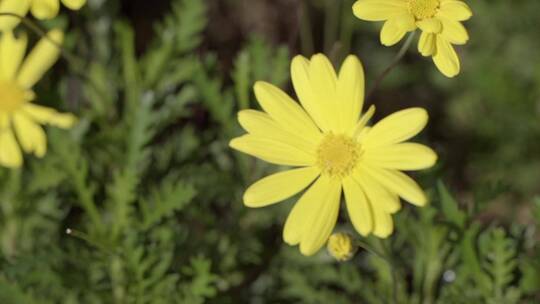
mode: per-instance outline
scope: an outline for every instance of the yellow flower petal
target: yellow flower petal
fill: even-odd
[[[372,178],[368,173],[363,172],[360,170],[356,170],[352,177],[360,186],[363,190],[372,208],[376,207],[380,207],[386,212],[391,214],[395,213],[401,209],[401,205],[399,199],[399,197],[396,193],[392,192]]]
[[[254,156],[271,163],[283,165],[296,166],[310,166],[315,164],[315,154],[309,154],[293,146],[273,140],[263,138],[253,135],[245,135],[231,140],[230,145],[233,148],[244,153]]]
[[[397,16],[390,19],[397,27],[408,32],[412,31],[416,29],[416,24],[415,19],[413,15],[409,13],[404,13],[406,14],[401,14]]]
[[[83,6],[85,5],[86,1],[87,0],[62,0],[62,3],[67,7],[72,10],[78,10]]]
[[[440,18],[442,23],[442,27],[441,36],[445,38],[449,42],[452,44],[461,45],[465,44],[469,39],[467,31],[463,25],[460,22],[445,18]]]
[[[427,204],[427,198],[424,192],[415,181],[400,171],[376,168],[365,164],[358,164],[358,170],[364,174],[368,174],[372,178],[373,178],[390,191],[396,193],[405,200],[417,206],[423,206]]]
[[[408,12],[407,3],[406,1],[398,0],[358,0],[353,6],[353,12],[356,17],[363,20],[370,21],[384,21],[390,19],[395,16]]]
[[[424,56],[431,56],[435,53],[436,49],[436,34],[422,32],[420,36],[419,42],[418,45],[418,51]]]
[[[300,136],[305,137],[311,140],[316,140],[319,138],[320,134],[319,130],[310,118],[298,103],[291,99],[288,95],[278,88],[266,82],[257,82],[254,87],[255,94],[260,105],[270,116],[277,123],[284,129],[292,133],[298,134]]]
[[[313,217],[318,216],[328,216],[328,214],[324,212],[324,207],[330,203],[327,199],[333,188],[339,189],[340,183],[327,177],[322,176],[314,182],[314,183],[302,196],[294,206],[289,215],[286,221],[283,232],[283,238],[286,243],[290,245],[296,245],[300,243],[305,239],[305,235],[309,233],[313,233],[312,226],[310,226]],[[337,202],[337,208],[339,208],[339,202]]]
[[[33,0],[31,8],[32,15],[39,19],[51,19],[57,16],[59,11],[59,0]]]
[[[296,245],[300,243],[302,239],[306,220],[314,210],[314,204],[318,201],[325,195],[324,190],[328,188],[329,183],[329,179],[321,177],[314,182],[295,204],[288,216],[283,231],[283,238],[286,243],[290,245]]]
[[[243,110],[238,113],[238,120],[240,124],[248,133],[270,139],[276,140],[296,147],[309,153],[316,150],[319,143],[322,137],[320,133],[315,137],[301,136],[297,133],[292,133],[286,130],[275,122],[269,115],[263,112],[252,110]]]
[[[371,105],[366,112],[362,115],[360,119],[357,123],[354,129],[353,136],[358,142],[362,140],[364,136],[368,133],[371,128],[366,126],[369,121],[373,116],[375,112],[375,106]]]
[[[341,132],[340,127],[340,117],[338,108],[339,104],[336,100],[337,94],[337,77],[334,69],[327,57],[321,54],[316,54],[311,59],[309,69],[309,76],[311,84],[311,89],[315,98],[315,100],[326,119],[325,120],[330,131]]]
[[[295,169],[277,173],[266,177],[256,182],[247,189],[243,197],[245,205],[254,208],[262,207],[282,201],[296,194],[305,188],[320,174],[320,170],[316,167],[304,167],[306,168]]]
[[[47,124],[61,128],[66,129],[71,127],[75,124],[77,120],[75,116],[71,114],[67,113],[60,113],[53,109],[33,104],[27,104],[23,107],[22,111],[27,114],[33,119],[41,124]]]
[[[24,151],[28,153],[32,153],[38,157],[44,157],[47,147],[46,136],[42,128],[37,124],[21,113],[13,115],[13,122],[17,136],[22,147]]]
[[[403,142],[411,138],[417,134],[426,126],[428,118],[427,112],[421,108],[409,108],[392,114],[380,121],[372,127],[361,143],[367,149]]]
[[[383,239],[389,237],[392,233],[394,228],[392,216],[387,212],[385,212],[382,208],[378,206],[373,206],[374,225],[373,234],[378,237]]]
[[[9,124],[9,120],[6,114],[0,114],[0,165],[10,168],[17,168],[22,166],[23,160],[21,152],[12,130]]]
[[[25,54],[27,43],[27,36],[22,34],[20,38],[15,37],[12,32],[8,31],[3,33],[0,42],[0,79],[5,80],[13,80],[20,65]]]
[[[30,0],[2,0],[0,3],[0,13],[12,13],[22,17],[26,16],[30,8]],[[0,31],[8,31],[14,28],[20,23],[20,19],[15,17],[7,16],[2,16],[0,19]]]
[[[63,33],[59,30],[52,30],[46,35],[50,39],[42,38],[27,57],[22,66],[17,79],[20,85],[28,89],[32,87],[57,60],[60,54],[59,46],[53,44],[49,39],[59,44],[61,44],[63,40]]]
[[[416,22],[417,26],[424,32],[431,33],[440,33],[442,30],[442,24],[440,20],[436,18],[429,18],[431,19],[427,19],[421,20]]]
[[[313,210],[308,216],[304,218],[303,232],[302,239],[300,243],[300,252],[306,256],[310,256],[314,254],[324,246],[332,232],[335,226],[338,216],[341,193],[341,184],[339,180],[335,179],[331,179],[321,175],[321,179],[320,195],[310,202]]]
[[[380,40],[382,44],[386,46],[390,46],[394,45],[400,41],[405,35],[406,31],[396,25],[396,22],[394,22],[394,19],[389,19],[391,20],[386,21],[383,26],[380,33]]]
[[[356,56],[350,55],[345,60],[340,70],[337,87],[340,103],[341,101],[341,118],[340,122],[344,131],[349,132],[351,136],[353,135],[351,132],[357,123],[364,103],[365,85],[365,81],[363,67],[360,61]]]
[[[373,223],[371,207],[368,202],[366,197],[362,189],[352,178],[348,177],[343,180],[343,188],[345,196],[347,210],[352,223],[357,232],[363,236],[367,236],[373,230]]]
[[[437,159],[436,153],[428,147],[420,144],[412,143],[402,143],[371,149],[366,149],[363,155],[363,161],[375,166],[388,169],[405,170],[419,170],[429,168],[433,166]]]
[[[321,130],[326,131],[329,129],[323,112],[320,105],[317,103],[318,99],[314,95],[310,81],[309,70],[310,63],[304,56],[295,56],[292,61],[291,68],[291,75],[294,88],[298,98],[303,107]]]
[[[459,58],[452,45],[444,38],[439,35],[436,38],[436,52],[433,58],[435,64],[441,73],[450,78],[455,76],[459,74],[460,68],[460,63]]]
[[[309,198],[315,196],[311,193],[313,192],[313,187],[317,184],[317,180],[314,185],[310,187],[295,204],[292,209],[288,216],[284,226],[283,235],[283,240],[288,244],[292,246],[299,244],[302,238],[303,232],[303,226],[305,217],[312,211]]]
[[[441,2],[440,8],[438,14],[447,18],[458,21],[463,21],[467,20],[472,17],[472,12],[468,5],[461,1],[450,0],[446,0]]]

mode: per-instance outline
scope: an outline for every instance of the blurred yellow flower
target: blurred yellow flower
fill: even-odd
[[[37,19],[50,19],[55,17],[58,15],[60,7],[60,1],[67,7],[72,10],[79,10],[86,2],[86,0],[0,0],[0,13],[12,13],[21,16],[25,16],[30,11]],[[14,28],[20,21],[16,18],[8,16],[0,16],[0,31],[10,30]]]
[[[12,32],[3,32],[0,39],[0,165],[8,167],[20,167],[23,162],[20,146],[26,153],[32,153],[38,157],[42,157],[46,151],[46,136],[40,124],[49,124],[63,128],[70,128],[76,120],[72,114],[61,114],[52,109],[30,103],[35,97],[32,87],[57,60],[60,52],[58,47],[45,38],[41,39],[23,62],[27,44],[26,35],[16,39]],[[58,30],[52,30],[46,35],[55,42],[61,43],[63,39],[63,33]]]
[[[356,253],[357,247],[354,243],[352,238],[349,234],[345,233],[334,233],[329,237],[327,245],[327,249],[330,255],[338,261],[343,262],[351,259],[354,255]]]
[[[437,156],[430,148],[416,143],[403,143],[423,130],[428,120],[427,112],[420,108],[406,109],[393,114],[371,127],[366,126],[374,111],[373,106],[363,115],[364,81],[363,67],[357,57],[349,56],[344,62],[338,75],[325,55],[317,54],[310,61],[300,55],[293,59],[291,68],[293,84],[301,106],[278,88],[266,82],[256,82],[254,89],[258,101],[264,111],[246,110],[239,112],[239,123],[249,133],[230,141],[230,147],[274,164],[298,167],[265,177],[248,188],[244,195],[244,204],[250,207],[262,207],[282,201],[310,186],[295,205],[286,221],[283,235],[285,242],[291,245],[299,244],[301,253],[311,255],[317,252],[327,241],[336,223],[343,189],[349,215],[353,225],[360,234],[365,236],[371,233],[382,238],[388,237],[393,231],[393,223],[391,215],[400,209],[399,196],[416,205],[423,206],[427,201],[424,191],[410,178],[399,170],[417,170],[431,167],[436,161]]]
[[[390,46],[399,42],[407,32],[415,31],[418,27],[422,32],[418,44],[418,51],[424,56],[431,56],[438,69],[447,77],[453,77],[460,73],[460,61],[452,45],[464,45],[470,37],[461,22],[469,19],[472,15],[472,11],[464,2],[456,0],[358,0],[353,7],[353,11],[357,18],[369,21],[385,21],[381,31],[380,38],[383,45]]]

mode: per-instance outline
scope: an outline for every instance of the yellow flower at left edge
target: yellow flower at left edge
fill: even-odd
[[[293,59],[291,67],[292,80],[300,105],[278,88],[266,82],[256,82],[254,89],[258,101],[264,111],[244,110],[238,113],[240,125],[249,133],[231,140],[230,147],[274,164],[295,167],[266,177],[256,182],[247,189],[244,195],[244,205],[256,208],[278,203],[308,188],[294,206],[286,221],[283,233],[283,240],[290,245],[299,245],[302,255],[313,255],[326,243],[337,221],[343,192],[349,217],[356,231],[363,236],[371,234],[381,238],[389,237],[394,229],[392,215],[401,209],[399,197],[417,206],[425,206],[428,198],[415,181],[400,171],[421,170],[435,165],[437,156],[433,150],[421,144],[405,142],[420,132],[427,125],[428,112],[420,108],[411,108],[399,111],[383,119],[371,127],[367,125],[374,112],[374,106],[362,113],[364,94],[364,74],[361,62],[354,56],[347,57],[337,75],[327,56],[316,54],[309,60],[299,55]]]
[[[23,162],[21,147],[24,152],[33,154],[38,157],[44,157],[47,147],[46,134],[40,125],[47,124],[62,128],[70,128],[76,122],[76,118],[71,114],[61,114],[53,109],[37,105],[32,103],[36,96],[32,88],[42,77],[47,70],[57,61],[60,53],[59,48],[46,38],[42,38],[23,61],[27,46],[27,38],[24,34],[17,38],[13,33],[8,31],[1,34],[0,41],[0,166],[15,168],[20,167]],[[63,32],[59,30],[53,30],[47,33],[48,38],[60,44],[63,40]]]
[[[0,0],[0,13],[12,13],[24,17],[30,10],[34,17],[41,20],[52,19],[58,15],[60,8],[60,1],[67,7],[72,10],[78,10],[85,5],[86,0]],[[20,22],[20,20],[14,17],[8,16],[0,16],[0,31],[10,30],[17,26]]]
[[[385,21],[380,34],[381,44],[391,46],[399,42],[407,33],[420,29],[422,33],[418,43],[418,51],[424,56],[431,56],[435,64],[441,73],[448,77],[453,77],[460,73],[460,61],[453,45],[464,45],[469,39],[467,31],[461,22],[469,19],[472,15],[472,11],[465,2],[457,0],[358,0],[353,7],[353,12],[357,18],[368,21]]]

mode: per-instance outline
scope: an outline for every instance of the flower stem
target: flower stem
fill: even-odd
[[[374,247],[367,243],[357,239],[355,242],[356,245],[364,249],[370,253],[385,261],[387,263],[391,273],[392,287],[392,304],[398,304],[398,284],[397,275],[392,256],[391,251],[380,238],[378,240],[381,251],[374,248]]]
[[[68,235],[84,241],[88,244],[109,255],[112,256],[116,255],[114,251],[106,244],[97,239],[94,238],[85,233],[71,228],[67,228],[64,232]]]
[[[311,22],[309,14],[309,8],[306,0],[302,0],[300,3],[301,7],[300,12],[300,36],[302,53],[311,56],[314,52],[314,48],[313,35],[311,31]]]
[[[393,304],[397,304],[398,302],[398,283],[396,270],[393,259],[391,249],[380,239],[378,239],[380,246],[382,249],[384,258],[388,264],[389,268],[390,268],[392,284],[392,302]]]
[[[407,39],[396,56],[394,58],[389,66],[377,77],[373,86],[369,92],[367,96],[366,100],[371,100],[375,91],[376,91],[382,82],[398,64],[404,56],[412,43],[415,36],[416,31],[412,31],[409,35]]]

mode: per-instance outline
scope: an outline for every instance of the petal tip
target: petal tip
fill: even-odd
[[[256,202],[253,196],[251,195],[250,195],[249,191],[246,191],[243,196],[243,202],[245,206],[252,208],[254,208]]]
[[[240,150],[239,145],[240,147],[240,143],[241,137],[236,137],[238,138],[233,138],[233,139],[229,141],[229,147],[234,149],[236,150]]]
[[[307,246],[312,244],[308,244],[305,242],[301,242],[299,248],[302,255],[309,257],[309,256],[313,256],[318,250],[312,246]]]
[[[378,231],[373,233],[373,235],[381,239],[386,239],[392,235],[393,234],[393,230],[389,230],[391,231],[384,231],[380,232]]]

